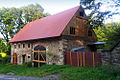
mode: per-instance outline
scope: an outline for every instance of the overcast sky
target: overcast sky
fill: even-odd
[[[0,0],[0,8],[4,7],[8,8],[6,7],[17,7],[18,8],[23,6],[27,6],[29,4],[36,4],[36,3],[41,5],[44,9],[44,11],[50,13],[51,14],[55,14],[59,12],[63,11],[67,9],[69,9],[73,7],[78,6],[80,2],[80,0]],[[120,21],[120,15],[116,15],[112,18],[114,19],[109,19],[105,21],[109,22],[114,22],[112,21],[116,22]],[[111,3],[107,3],[103,5],[101,9],[102,11],[106,11],[104,10],[109,9],[113,11],[115,9],[113,8],[108,7],[109,4],[113,4]],[[108,1],[110,0],[108,0],[99,0],[101,1],[105,1],[103,2]],[[86,13],[88,13],[87,11]],[[1,38],[1,34],[0,36]]]
[[[44,8],[45,12],[49,12],[50,14],[54,14],[61,11],[74,7],[79,5],[79,1],[81,0],[0,0],[0,8],[3,7],[16,7],[27,6],[29,4],[37,4],[35,3],[39,4]]]

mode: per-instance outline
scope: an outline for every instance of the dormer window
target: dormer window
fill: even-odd
[[[80,16],[84,16],[84,12],[82,10],[80,13]]]
[[[70,34],[75,34],[75,28],[74,27],[70,27]]]
[[[92,31],[90,29],[88,32],[88,36],[92,37],[90,36],[92,36]]]

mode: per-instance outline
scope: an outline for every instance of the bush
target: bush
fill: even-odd
[[[11,58],[8,54],[6,57],[0,57],[0,62],[1,64],[5,64],[10,63]]]
[[[32,63],[30,62],[26,62],[22,64],[22,67],[29,68],[27,67],[32,67]]]

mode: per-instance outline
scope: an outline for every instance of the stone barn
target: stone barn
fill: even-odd
[[[71,49],[81,47],[79,46],[83,46],[86,47],[87,51],[93,51],[94,49],[93,45],[88,45],[95,42],[96,42],[97,38],[93,30],[88,23],[88,19],[87,18],[84,10],[81,5],[76,7],[72,8],[59,13],[36,20],[31,22],[27,24],[9,41],[11,44],[11,63],[15,65],[24,64],[22,63],[29,62],[33,62],[31,63],[35,66],[39,66],[43,64],[55,64],[60,65],[64,64],[64,57],[63,52],[67,51],[71,51]]]

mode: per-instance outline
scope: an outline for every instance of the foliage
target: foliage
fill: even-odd
[[[4,8],[0,9],[0,31],[4,38],[4,41],[5,39],[7,43],[9,40],[10,39],[22,28],[24,27],[24,25],[28,23],[37,19],[39,19],[48,15],[47,14],[46,12],[45,14],[43,13],[44,9],[38,4],[34,5],[32,4],[24,7],[18,8]]]
[[[108,43],[104,46],[107,48],[111,48],[115,43],[116,45],[116,41],[117,43],[120,39],[120,23],[108,23],[103,26],[105,27],[98,27],[98,29],[94,29],[95,32],[98,38],[98,41],[104,41]]]
[[[120,15],[119,9],[120,5],[120,2],[116,0],[108,0],[110,1],[102,0],[80,0],[80,4],[83,5],[86,10],[90,12],[88,15],[89,21],[90,24],[92,28],[96,28],[100,27],[98,26],[103,27],[104,24],[103,23],[106,19],[110,18],[114,15]],[[106,7],[106,10],[102,10],[103,7],[106,6],[107,3],[107,7],[108,7],[113,9],[114,7],[114,11],[110,10],[109,11]]]
[[[49,56],[50,56],[54,58],[58,58],[58,55],[54,54],[50,52],[45,53]]]
[[[60,78],[57,80],[79,80],[77,79],[82,80],[119,80],[120,78],[120,69],[118,68],[116,68],[108,66],[91,67],[77,67],[65,65],[46,65],[36,68],[33,67],[29,68],[28,67],[26,68],[20,66],[16,66],[8,64],[4,64],[6,65],[0,65],[0,73],[3,74],[7,74],[7,73],[15,71],[15,75],[25,76],[36,77],[41,77],[52,74],[60,74]]]
[[[6,57],[2,57],[1,55],[0,60],[0,64],[5,64],[10,63],[10,60],[11,58],[8,54]]]
[[[10,43],[6,43],[6,41],[2,39],[0,41],[0,52],[3,52],[8,54],[9,56],[10,54],[10,50],[11,52],[10,48],[11,50]]]
[[[0,34],[2,34],[3,38],[4,39],[0,39],[0,51],[4,52],[8,54],[10,54],[10,44],[7,42],[19,31],[28,23],[37,19],[39,19],[46,16],[51,15],[47,13],[43,13],[44,9],[41,7],[42,6],[38,4],[34,5],[32,4],[24,7],[18,8],[1,8],[0,11]]]
[[[7,56],[7,54],[2,52],[0,54],[2,58],[3,56],[3,58]]]
[[[22,67],[27,68],[32,67],[32,63],[30,62],[26,62],[22,64]]]

